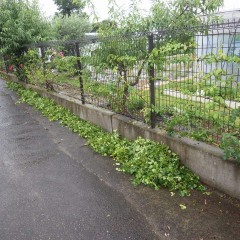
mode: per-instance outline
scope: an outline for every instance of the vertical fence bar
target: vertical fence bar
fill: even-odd
[[[79,76],[80,90],[82,104],[85,104],[84,90],[83,85],[82,70],[82,65],[80,60],[80,56],[79,43],[75,43],[76,52],[77,58],[77,71]]]
[[[46,55],[45,49],[42,45],[42,47],[40,47],[41,54],[43,65],[43,74],[45,82],[45,86],[47,90],[54,90],[52,85],[51,83],[47,78],[47,65],[48,61],[51,61],[51,57],[49,55],[48,58],[47,62],[45,57],[47,56]]]
[[[8,65],[7,60],[3,55],[3,60],[6,73],[8,74]]]
[[[27,84],[28,83],[28,79],[23,67],[23,66],[25,62],[21,61],[21,64],[19,66],[19,70],[23,78],[23,81]],[[26,54],[28,50],[27,46],[26,48],[25,46],[23,53],[24,54]]]
[[[41,56],[43,65],[43,71],[44,79],[46,74],[46,69],[45,54],[44,47],[40,47]]]
[[[156,120],[155,105],[155,88],[154,79],[155,77],[154,66],[151,62],[150,65],[148,67],[149,83],[150,91],[150,110],[151,108],[150,116],[150,120],[151,128],[155,128],[156,124]],[[152,34],[148,36],[148,51],[150,55],[154,47],[153,34]]]
[[[41,55],[41,56],[44,61],[45,55],[44,47],[40,47]],[[45,64],[45,61],[44,62]]]

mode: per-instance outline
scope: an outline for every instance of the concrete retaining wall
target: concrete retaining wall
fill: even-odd
[[[188,167],[199,176],[203,182],[228,194],[239,199],[240,199],[240,165],[234,161],[226,161],[222,160],[223,154],[222,150],[213,146],[186,138],[176,137],[169,136],[165,131],[158,129],[151,129],[145,124],[121,115],[86,104],[84,105],[79,101],[64,95],[48,92],[35,86],[28,85],[24,84],[27,88],[31,88],[36,91],[41,95],[52,99],[57,103],[69,109],[81,118],[89,121],[101,127],[109,132],[116,130],[120,133],[119,134],[129,139],[135,139],[139,136],[162,143],[164,143],[169,146],[171,150],[178,154],[183,164]]]
[[[73,98],[67,96],[54,93],[41,89],[35,86],[25,85],[27,88],[31,88],[39,93],[41,96],[53,99],[56,103],[68,109],[72,112],[80,117],[81,119],[89,121],[99,126],[105,130],[109,132],[112,132],[112,117],[114,114],[113,112],[98,108],[92,105],[88,104],[83,104],[79,101]]]
[[[113,129],[116,130],[123,136],[130,139],[134,139],[139,136],[165,144],[169,146],[171,150],[178,154],[183,164],[188,167],[200,177],[201,181],[226,193],[239,199],[240,199],[240,165],[234,161],[223,161],[223,151],[220,149],[207,144],[186,138],[169,136],[165,131],[158,129],[149,129],[149,127],[144,124],[120,115],[114,115],[112,118]]]

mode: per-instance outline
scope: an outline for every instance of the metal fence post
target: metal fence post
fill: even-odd
[[[8,69],[8,65],[7,60],[3,55],[4,66],[7,74],[9,73]]]
[[[77,43],[75,44],[77,59],[77,71],[79,76],[80,90],[81,94],[81,98],[82,104],[85,104],[84,90],[83,85],[82,70],[82,65],[80,60],[80,56],[79,43]]]
[[[154,65],[151,63],[149,63],[148,70],[149,79],[150,95],[150,120],[151,128],[155,128],[156,124],[156,120],[155,105],[155,90],[154,77],[155,79]],[[154,47],[153,34],[150,34],[148,37],[148,51],[150,55]]]
[[[42,59],[44,60],[45,56],[45,54],[44,47],[40,47],[41,55]],[[44,61],[44,62],[45,62],[46,61]]]
[[[45,77],[46,64],[45,61],[45,54],[44,47],[40,47],[41,56],[43,64],[43,73]]]
[[[20,80],[26,82],[24,83],[28,84],[28,80],[27,76],[23,67],[25,63],[26,62],[21,61],[21,64],[18,64],[17,66],[19,73],[19,78]],[[24,49],[22,55],[24,55],[27,51],[29,49],[25,48]]]

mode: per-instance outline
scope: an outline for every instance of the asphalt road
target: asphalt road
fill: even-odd
[[[110,239],[117,240],[130,239],[143,240],[166,239],[202,240],[209,239],[240,239],[240,206],[239,202],[224,195],[213,192],[211,196],[204,195],[195,191],[190,198],[182,198],[177,195],[171,196],[168,190],[155,191],[144,186],[134,187],[130,182],[130,177],[116,171],[113,159],[102,157],[92,151],[86,144],[85,140],[72,133],[66,128],[61,126],[56,122],[50,122],[26,104],[16,104],[17,99],[16,94],[4,87],[5,82],[0,79],[0,240],[82,240],[105,240]],[[179,204],[186,204],[187,210],[181,210]]]

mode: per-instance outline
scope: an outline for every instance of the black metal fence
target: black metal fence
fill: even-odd
[[[71,95],[85,103],[93,104],[133,118],[144,122],[153,127],[165,128],[169,133],[177,132],[182,135],[187,135],[196,139],[218,144],[223,133],[230,133],[240,138],[240,41],[240,20],[230,22],[179,29],[169,29],[147,33],[134,33],[122,36],[103,38],[96,35],[80,41],[64,42],[52,42],[36,44],[28,46],[29,50],[18,65],[18,70],[22,69],[23,78],[33,84],[41,84],[61,94]],[[7,63],[7,69],[12,71],[11,64]]]

